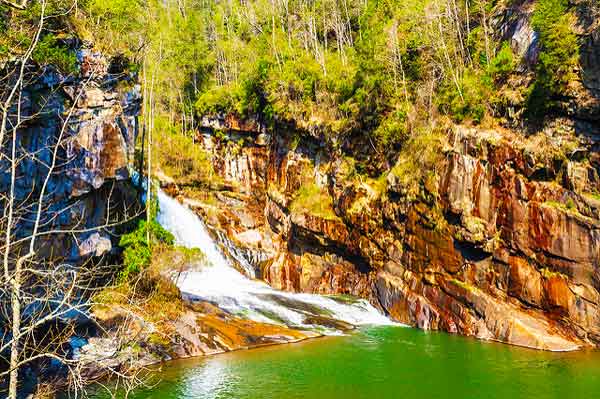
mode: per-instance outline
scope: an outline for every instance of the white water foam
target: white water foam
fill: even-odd
[[[159,207],[158,222],[175,236],[177,245],[201,249],[208,263],[198,271],[183,272],[176,281],[183,295],[188,298],[208,301],[231,313],[259,322],[273,323],[296,327],[317,329],[325,333],[332,334],[337,332],[333,329],[325,329],[307,321],[307,317],[322,316],[354,325],[372,325],[393,324],[389,319],[380,313],[366,300],[357,300],[350,303],[318,295],[289,293],[277,291],[261,281],[249,279],[236,270],[222,253],[214,242],[201,219],[192,210],[159,190],[158,195]]]

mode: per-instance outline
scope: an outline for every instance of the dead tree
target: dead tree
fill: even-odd
[[[73,94],[70,107],[59,116],[59,127],[52,140],[32,151],[21,144],[26,127],[46,111],[42,108],[34,114],[24,114],[25,94],[28,84],[38,78],[40,72],[31,63],[31,57],[45,29],[47,1],[40,0],[40,13],[30,46],[14,63],[15,67],[7,69],[0,92],[1,107],[0,142],[0,166],[8,181],[7,188],[0,193],[0,248],[2,259],[2,271],[0,275],[0,390],[6,380],[8,399],[17,399],[22,368],[37,365],[45,367],[51,362],[58,362],[68,374],[68,380],[74,392],[79,393],[87,382],[86,369],[68,348],[66,344],[73,334],[76,320],[92,320],[91,310],[94,294],[99,290],[99,281],[109,279],[113,269],[95,267],[96,263],[72,264],[48,248],[49,243],[69,239],[75,240],[83,234],[110,229],[138,216],[134,211],[131,215],[115,215],[112,189],[106,189],[107,200],[104,220],[99,225],[89,226],[85,223],[85,214],[65,227],[59,221],[63,215],[78,209],[78,200],[57,209],[53,181],[66,171],[71,161],[67,149],[72,139],[72,131],[77,105],[87,86],[95,78],[92,72]],[[23,177],[23,169],[29,166],[35,172],[30,195],[17,195]],[[119,370],[106,370],[120,377],[128,377]],[[28,2],[22,2],[24,8]],[[127,381],[138,381],[134,378]]]

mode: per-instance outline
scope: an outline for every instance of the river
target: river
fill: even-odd
[[[152,387],[134,392],[130,398],[149,399],[368,399],[391,398],[414,399],[455,398],[523,398],[532,399],[561,398],[594,398],[600,396],[600,351],[561,353],[542,352],[441,333],[429,333],[411,328],[382,326],[368,328],[346,336],[327,337],[295,344],[228,353],[212,357],[177,361],[164,365],[161,371],[155,373]],[[104,399],[101,394],[95,399]]]
[[[247,277],[233,268],[209,235],[205,225],[191,210],[159,191],[160,214],[157,220],[174,234],[178,243],[191,248],[201,248],[208,261],[196,271],[186,272],[178,284],[184,296],[191,300],[197,298],[215,303],[227,311],[259,321],[278,323],[298,328],[313,329],[330,336],[298,343],[235,352],[209,357],[170,362],[150,374],[147,388],[139,388],[128,398],[161,399],[375,399],[383,398],[422,399],[447,398],[536,398],[600,398],[600,351],[561,353],[542,352],[442,333],[427,332],[394,324],[365,301],[340,302],[327,297],[279,292],[259,281]],[[358,330],[348,334],[307,323],[306,315],[321,314],[359,326]],[[93,397],[99,399],[110,397],[97,392]]]

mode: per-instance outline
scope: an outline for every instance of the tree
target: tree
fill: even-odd
[[[540,40],[540,52],[536,72],[536,79],[530,90],[528,101],[528,113],[533,116],[542,116],[547,109],[552,108],[556,103],[557,98],[563,97],[568,84],[574,77],[579,55],[579,46],[576,34],[572,29],[575,23],[575,16],[568,10],[568,0],[540,0],[537,4],[532,20],[532,25],[539,34]]]
[[[62,114],[51,108],[54,90],[45,98],[34,99],[30,88],[45,72],[31,61],[47,30],[49,2],[40,0],[36,8],[26,10],[35,16],[33,33],[26,51],[6,67],[0,82],[1,119],[0,132],[0,176],[7,189],[0,193],[0,248],[2,260],[0,279],[0,381],[7,381],[8,398],[17,399],[22,368],[37,365],[42,370],[57,362],[68,371],[69,381],[76,393],[86,382],[85,365],[65,347],[73,333],[78,320],[91,320],[92,299],[100,281],[106,282],[115,271],[114,267],[102,267],[103,262],[92,262],[93,258],[83,264],[72,264],[64,254],[55,254],[48,245],[86,234],[114,228],[139,215],[137,211],[128,216],[116,210],[121,206],[112,196],[115,184],[104,189],[108,199],[101,222],[94,226],[84,225],[86,214],[65,226],[61,221],[64,215],[78,208],[79,200],[57,207],[56,198],[61,196],[56,180],[67,171],[72,160],[69,151],[73,138],[73,124],[78,122],[74,118],[79,102],[95,78],[93,70],[79,85],[72,86],[71,102]],[[57,130],[38,146],[28,146],[29,127],[46,117],[58,118]],[[129,377],[117,370],[106,370],[121,377]],[[71,10],[73,4],[64,2],[64,9]]]

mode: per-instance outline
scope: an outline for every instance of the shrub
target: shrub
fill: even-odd
[[[195,143],[192,137],[182,134],[178,131],[177,126],[173,126],[165,119],[158,118],[156,125],[161,134],[156,135],[154,142],[153,150],[161,169],[168,175],[177,180],[178,184],[199,185],[217,183],[219,182],[218,176],[214,172],[209,156],[205,150],[199,145]]]
[[[490,62],[488,67],[487,72],[493,80],[500,80],[504,79],[514,71],[515,66],[515,62],[514,55],[510,46],[508,42],[503,42],[502,46],[495,56]]]
[[[396,146],[406,140],[409,135],[405,112],[398,111],[383,120],[373,132],[373,138],[377,147],[386,152],[393,151]]]
[[[39,64],[44,65],[54,65],[62,72],[72,74],[77,72],[77,61],[75,53],[59,42],[53,34],[47,34],[39,41],[32,55],[32,59]]]
[[[155,219],[157,208],[157,203],[150,206],[151,217],[150,222],[143,220],[139,220],[136,229],[131,232],[122,236],[120,240],[119,245],[124,249],[123,256],[123,269],[120,276],[120,281],[126,281],[131,277],[138,274],[151,263],[152,255],[151,243],[156,243],[170,245],[174,245],[174,236],[160,225]]]
[[[410,199],[416,198],[419,194],[422,185],[426,184],[427,180],[435,176],[438,166],[444,160],[443,147],[445,138],[443,133],[437,129],[429,127],[422,127],[415,129],[411,138],[404,144],[397,161],[395,165],[390,172],[392,179],[398,186],[397,188],[402,188]]]
[[[269,99],[273,105],[274,112],[282,116],[287,119],[293,119],[301,116],[298,111],[316,101],[317,86],[319,83],[322,72],[317,62],[312,58],[303,55],[296,60],[291,60],[285,63],[280,70],[275,70],[273,78],[269,80],[268,87]]]
[[[487,100],[489,93],[489,88],[483,76],[473,69],[467,69],[459,81],[460,93],[455,83],[449,81],[444,84],[441,89],[437,100],[440,111],[451,116],[456,122],[462,122],[465,120],[470,120],[476,123],[481,122],[486,113]]]
[[[135,56],[138,48],[140,37],[144,34],[150,34],[144,30],[148,23],[150,10],[144,9],[142,1],[138,0],[80,0],[78,5],[88,18],[73,18],[73,22],[79,30],[93,38],[96,47],[108,54],[124,53],[128,56]]]
[[[314,182],[311,181],[303,184],[298,190],[290,207],[291,211],[295,213],[308,213],[312,215],[331,220],[337,218],[337,215],[334,213],[331,196]]]
[[[568,0],[539,0],[532,19],[532,25],[539,34],[540,42],[540,52],[536,72],[536,80],[530,90],[527,107],[530,116],[540,116],[547,110],[555,106],[554,99],[562,94],[570,81],[574,78],[574,71],[578,62],[579,46],[576,35],[571,28],[574,24],[574,17],[568,10]]]
[[[268,61],[264,60],[259,60],[256,67],[248,76],[246,76],[243,80],[239,89],[239,93],[237,97],[237,103],[235,107],[237,112],[240,116],[245,117],[265,111],[267,111],[265,115],[269,120],[272,116],[267,106],[267,100],[265,95],[264,88],[269,68],[270,67]]]
[[[195,102],[195,109],[199,115],[214,115],[221,112],[227,112],[231,110],[235,101],[231,93],[235,91],[231,84],[224,86],[216,86],[202,93]]]

